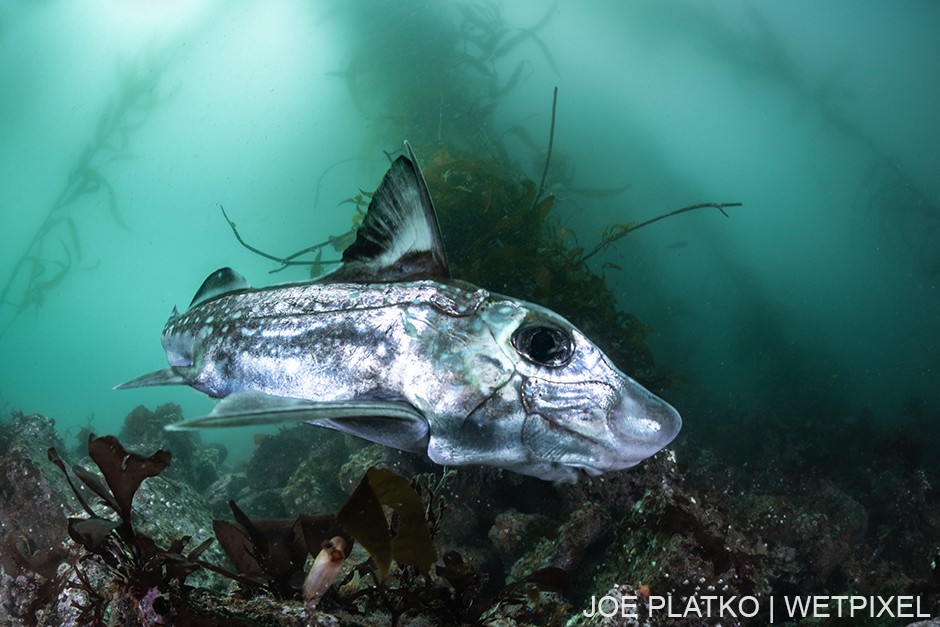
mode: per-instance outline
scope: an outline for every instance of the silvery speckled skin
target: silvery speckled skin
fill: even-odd
[[[440,465],[486,464],[554,481],[576,482],[579,468],[592,475],[630,467],[659,450],[674,438],[682,424],[677,411],[618,370],[599,349],[563,318],[544,308],[449,279],[430,200],[415,161],[402,156],[393,166],[376,195],[353,252],[344,256],[344,267],[321,281],[251,289],[238,274],[224,268],[208,279],[188,311],[170,317],[162,336],[170,367],[118,387],[184,383],[221,400],[211,415],[183,423],[184,428],[299,420],[333,428],[404,450],[424,454]],[[375,282],[384,275],[394,276],[394,282]],[[383,190],[392,199],[383,203]]]

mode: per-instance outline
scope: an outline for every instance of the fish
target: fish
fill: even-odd
[[[393,448],[422,455],[443,466],[483,465],[562,483],[632,467],[672,442],[682,426],[677,410],[618,369],[598,347],[565,318],[542,306],[496,293],[452,277],[432,199],[414,153],[407,142],[375,192],[352,244],[345,249],[337,269],[314,280],[254,288],[232,268],[220,268],[205,280],[185,312],[173,311],[160,338],[170,366],[116,386],[117,390],[160,385],[186,385],[219,400],[208,415],[168,425],[171,430],[300,422],[333,429]]]

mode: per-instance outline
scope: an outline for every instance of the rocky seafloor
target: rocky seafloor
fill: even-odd
[[[556,485],[504,471],[481,468],[442,469],[423,459],[304,425],[258,438],[248,463],[231,464],[223,447],[202,442],[198,435],[163,431],[163,425],[180,419],[178,406],[167,404],[152,410],[140,406],[129,414],[116,440],[131,453],[110,473],[141,471],[131,488],[101,478],[89,453],[89,433],[64,442],[50,417],[13,413],[0,423],[0,623],[7,625],[531,625],[766,625],[773,601],[779,604],[775,624],[836,625],[938,625],[940,606],[940,491],[929,441],[876,427],[863,415],[812,426],[766,420],[749,433],[741,416],[727,421],[728,431],[662,452],[632,470],[581,480],[577,485]],[[339,511],[371,466],[386,468],[409,481],[423,504],[424,521],[432,533],[436,562],[429,570],[394,562],[384,579],[376,575],[377,558],[358,543],[315,610],[305,611],[300,583],[319,548],[308,536],[306,548],[279,546],[298,542],[301,518]],[[815,596],[829,600],[828,611],[798,620],[781,617],[779,602]],[[239,525],[249,538],[239,550],[250,557],[248,567],[221,545],[221,531]],[[392,540],[408,537],[410,519],[386,509]],[[940,417],[913,407],[919,425],[931,434]],[[837,617],[853,598],[875,608]],[[168,468],[154,466],[158,449],[173,453]],[[133,512],[119,510],[133,498]],[[841,608],[831,599],[846,596]],[[700,608],[689,612],[689,598]]]

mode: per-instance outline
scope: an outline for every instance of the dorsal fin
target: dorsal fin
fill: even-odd
[[[205,280],[194,296],[189,307],[190,309],[225,294],[250,288],[250,285],[242,275],[231,268],[227,267],[223,267],[210,274]]]
[[[405,146],[408,154],[400,157],[392,164],[375,193],[353,243],[344,251],[341,266],[321,279],[330,282],[391,282],[424,279],[448,279],[450,275],[437,218],[427,186],[410,146],[406,141]]]

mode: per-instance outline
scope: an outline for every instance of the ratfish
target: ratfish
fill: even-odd
[[[582,472],[591,476],[632,467],[670,443],[681,428],[681,417],[673,407],[620,371],[595,344],[563,317],[541,306],[498,294],[452,278],[431,197],[415,156],[406,142],[406,153],[393,162],[373,197],[353,243],[345,249],[339,268],[316,280],[254,288],[236,271],[224,267],[207,277],[184,314],[174,309],[161,336],[169,366],[116,387],[122,389],[159,385],[187,385],[220,400],[209,415],[168,426],[173,429],[299,422],[330,428],[400,450],[422,454],[441,466],[487,465],[558,482],[575,483]]]

